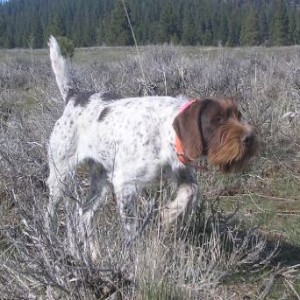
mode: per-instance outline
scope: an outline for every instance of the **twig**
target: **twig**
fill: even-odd
[[[265,299],[268,295],[270,292],[274,284],[275,279],[275,275],[277,274],[272,274],[268,281],[268,282],[265,288],[261,294],[259,295],[258,299],[261,300]]]
[[[245,196],[249,196],[249,197],[253,195],[263,198],[266,198],[274,200],[283,201],[288,201],[293,202],[297,201],[296,199],[286,198],[272,196],[260,194],[254,193],[255,194],[247,193],[238,193],[234,195],[219,195],[220,198],[236,198]],[[208,200],[213,199],[215,199],[215,197],[209,197]]]
[[[142,224],[136,232],[134,236],[126,243],[125,247],[128,249],[132,246],[137,239],[142,233],[149,222],[155,210],[156,203],[155,199],[154,199],[151,205],[150,210],[146,217],[144,219]]]
[[[142,75],[144,82],[145,83],[146,83],[146,79],[145,76],[141,59],[141,57],[138,46],[137,42],[133,28],[128,12],[127,7],[126,9],[126,5],[124,1],[125,0],[122,0],[122,2],[124,9],[128,22],[129,26],[130,26],[131,32],[135,45],[138,56],[138,58]]]
[[[297,298],[299,300],[300,300],[300,296],[295,289],[291,283],[291,282],[286,279],[285,279],[284,283],[285,281],[285,283],[292,291]]]
[[[269,213],[275,214],[279,216],[293,216],[300,217],[300,211],[275,211],[269,210],[266,210],[262,211],[250,211],[252,212],[248,214],[252,214],[250,215],[255,214]]]

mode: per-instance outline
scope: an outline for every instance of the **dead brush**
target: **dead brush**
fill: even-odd
[[[114,207],[110,205],[105,212],[99,212],[99,217],[94,229],[97,233],[97,244],[101,253],[101,261],[93,263],[88,249],[84,248],[77,231],[80,214],[74,212],[78,212],[82,203],[79,184],[73,191],[69,191],[64,202],[73,204],[62,206],[59,213],[60,224],[58,232],[49,231],[45,225],[45,200],[43,189],[39,189],[31,179],[27,178],[8,186],[8,193],[18,212],[20,222],[12,226],[4,226],[1,230],[6,246],[0,258],[0,285],[1,294],[6,297],[35,299],[39,297],[53,299],[105,299],[114,294],[126,299],[171,299],[192,299],[201,297],[201,299],[215,299],[221,283],[229,277],[246,271],[258,272],[263,268],[268,267],[277,247],[266,253],[266,240],[261,237],[256,230],[243,231],[233,226],[235,214],[225,217],[218,209],[216,204],[205,210],[199,208],[189,226],[179,231],[160,231],[158,221],[150,222],[127,254],[121,252],[121,239],[118,220],[111,217]],[[168,194],[164,193],[159,195],[161,201]]]
[[[200,199],[203,205],[195,214],[187,228],[165,232],[161,230],[155,214],[159,207],[146,204],[148,200],[163,199],[169,195],[162,186],[158,195],[150,192],[146,198],[141,197],[141,224],[149,217],[145,228],[140,234],[129,253],[121,253],[119,223],[113,202],[98,214],[95,226],[97,245],[99,245],[100,259],[97,263],[91,262],[89,252],[78,238],[76,229],[80,221],[80,211],[85,191],[80,178],[74,179],[74,186],[64,197],[71,206],[62,205],[59,211],[60,228],[54,233],[44,228],[48,195],[45,180],[47,176],[46,155],[46,145],[52,125],[61,113],[62,105],[50,71],[49,62],[32,63],[24,60],[1,67],[0,100],[0,194],[1,198],[0,245],[0,298],[15,299],[105,299],[114,296],[127,299],[241,299],[245,294],[240,297],[225,284],[250,273],[257,278],[257,289],[252,294],[261,299],[267,298],[278,278],[283,279],[284,285],[297,298],[298,293],[293,284],[299,276],[299,264],[284,267],[276,256],[277,242],[270,243],[255,227],[247,228],[241,220],[245,217],[239,209],[229,216],[220,209],[218,200],[212,204],[204,199]],[[258,129],[264,141],[259,159],[251,173],[250,183],[256,186],[259,178],[264,174],[267,164],[277,168],[278,161],[285,165],[295,161],[295,145],[299,145],[297,127],[280,118],[285,112],[299,110],[300,98],[298,81],[299,61],[296,48],[282,55],[264,53],[264,48],[258,55],[247,49],[241,54],[240,50],[224,49],[195,53],[191,56],[184,55],[181,49],[170,49],[166,46],[159,51],[148,46],[143,57],[146,71],[146,83],[139,81],[140,75],[135,59],[129,59],[121,64],[106,62],[97,66],[91,62],[73,66],[75,71],[83,68],[87,72],[78,72],[78,84],[90,89],[88,83],[92,82],[92,88],[108,89],[124,95],[136,96],[140,93],[159,94],[183,92],[191,96],[206,95],[237,95],[246,116]],[[217,198],[215,173],[209,170],[204,177],[210,179],[208,184],[200,182],[205,194]],[[74,215],[74,206],[80,209]],[[35,101],[25,101],[29,97]],[[246,177],[245,185],[250,182]],[[294,171],[295,164],[289,170]],[[297,177],[295,172],[290,176]]]

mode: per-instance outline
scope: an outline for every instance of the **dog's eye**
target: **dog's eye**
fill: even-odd
[[[223,120],[223,116],[222,115],[218,115],[214,118],[213,122],[214,120],[214,123],[221,123]]]

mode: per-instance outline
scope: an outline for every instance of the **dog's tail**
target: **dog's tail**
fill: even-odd
[[[62,56],[60,48],[58,43],[56,39],[52,36],[50,36],[48,44],[50,51],[50,56],[52,68],[54,72],[56,79],[57,84],[61,94],[65,102],[67,102],[67,100],[70,95],[74,90],[72,80],[70,79],[69,70],[69,61]]]

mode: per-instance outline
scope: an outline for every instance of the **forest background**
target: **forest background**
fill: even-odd
[[[300,44],[300,0],[165,0],[127,0],[125,4],[139,45],[169,43],[185,45],[220,46],[255,46],[259,45],[270,46],[276,46]],[[65,36],[71,39],[77,47],[84,47],[108,45],[115,46],[133,45],[133,39],[123,5],[122,1],[116,0],[11,0],[0,3],[0,48],[44,48],[50,34],[57,36]]]

